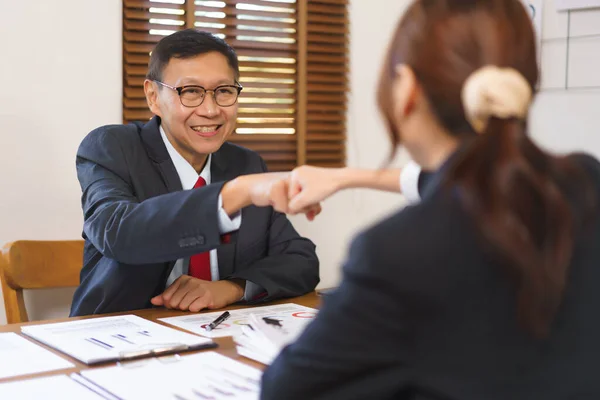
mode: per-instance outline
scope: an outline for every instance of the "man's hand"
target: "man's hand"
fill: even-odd
[[[289,173],[281,172],[279,173],[265,173],[241,176],[225,184],[222,189],[221,193],[223,201],[223,208],[228,215],[231,215],[242,208],[252,204],[259,207],[272,206],[276,211],[284,213],[289,213],[288,205],[290,199],[288,196],[290,192],[289,187]],[[304,213],[310,221],[321,212],[321,206],[316,202],[295,211],[295,213]]]
[[[283,213],[287,212],[288,199],[287,195],[288,191],[288,180],[289,173],[264,173],[266,174],[253,175],[253,177],[257,178],[252,180],[249,186],[249,194],[252,204],[260,207],[263,206],[272,206],[275,210]]]
[[[263,179],[257,182],[250,190],[250,196],[253,204],[259,206],[264,206],[271,205],[277,211],[283,213],[290,213],[289,202],[293,194],[290,188],[290,173],[271,173],[269,179]],[[314,202],[296,211],[295,213],[304,213],[308,219],[312,221],[322,210],[321,206],[318,202]]]
[[[170,286],[161,294],[151,299],[151,303],[156,306],[163,306],[171,309],[186,310],[197,312],[205,308],[212,309],[218,309],[239,301],[244,296],[244,288],[242,282],[224,280],[218,281],[208,281],[202,280],[186,275],[182,275]]]
[[[324,200],[342,188],[341,183],[343,175],[343,169],[335,168],[322,168],[305,165],[296,168],[291,173],[288,180],[288,193],[289,203],[286,211],[291,214],[304,213],[311,219],[306,210],[318,209],[317,215],[321,210],[319,204]]]
[[[260,174],[255,174],[239,176],[233,180],[226,183],[221,190],[221,194],[223,202],[223,208],[228,215],[232,215],[241,209],[252,204],[257,206],[282,205],[287,206],[287,182],[286,184],[287,173],[262,173]]]

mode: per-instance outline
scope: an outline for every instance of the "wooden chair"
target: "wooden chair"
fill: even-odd
[[[8,244],[3,247],[0,259],[0,279],[8,323],[28,322],[28,318],[23,295],[23,289],[33,289],[67,287],[77,286],[79,282],[79,276],[83,261],[83,249],[84,241],[80,240],[64,241],[38,241],[20,240]]]

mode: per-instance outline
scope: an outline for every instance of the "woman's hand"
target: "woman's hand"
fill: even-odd
[[[242,208],[252,204],[259,207],[272,206],[276,211],[289,214],[289,193],[290,173],[261,173],[263,174],[243,175],[225,184],[221,193],[223,197],[223,207],[230,216]],[[293,214],[304,213],[309,220],[313,220],[321,211],[320,203],[316,202],[296,210]]]
[[[306,210],[317,205],[324,200],[342,188],[343,169],[337,168],[323,168],[304,165],[293,170],[290,174],[288,180],[288,193],[289,203],[287,206],[287,212],[291,214],[306,213]]]

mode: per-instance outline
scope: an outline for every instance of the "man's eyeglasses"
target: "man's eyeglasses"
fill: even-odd
[[[235,104],[243,88],[238,82],[234,85],[221,85],[211,90],[197,85],[187,85],[178,87],[174,87],[154,79],[154,82],[177,92],[181,101],[182,105],[190,108],[200,106],[204,101],[207,92],[212,92],[216,104],[222,107],[228,107]]]

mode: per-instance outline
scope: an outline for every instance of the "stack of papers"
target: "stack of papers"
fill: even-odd
[[[203,352],[190,355],[147,359],[139,361],[133,361],[117,366],[82,371],[81,375],[87,382],[91,390],[103,390],[112,394],[117,398],[126,400],[167,399],[183,400],[188,399],[205,399],[218,400],[222,399],[239,400],[257,400],[259,397],[262,372],[239,362],[213,352]]]
[[[115,366],[81,371],[79,374],[63,375],[0,384],[0,399],[58,399],[105,400],[136,400],[159,399],[182,400],[192,399],[229,400],[258,400],[260,392],[261,371],[213,352],[205,352],[183,356],[179,355],[125,362]]]
[[[22,375],[38,373],[75,367],[75,365],[68,361],[16,334],[17,333],[0,333],[0,379]],[[6,398],[1,396],[0,398]]]
[[[75,358],[86,364],[94,364],[100,362],[122,360],[174,353],[206,348],[216,347],[215,343],[211,340],[167,327],[133,315],[106,317],[50,324],[22,326],[22,333]]]
[[[0,384],[0,399],[9,399],[13,400],[24,399],[66,399],[89,400],[101,400],[111,398],[109,397],[101,396],[71,379],[65,375],[56,376],[18,381]]]
[[[252,314],[249,318],[248,325],[241,327],[241,334],[234,336],[237,352],[241,355],[269,366],[284,347],[296,340],[304,330],[310,321],[309,319],[300,319],[283,321],[276,318],[263,317]]]

